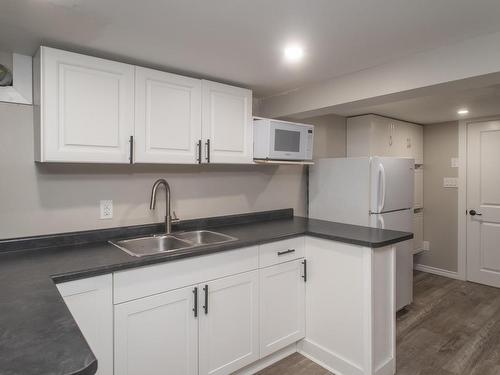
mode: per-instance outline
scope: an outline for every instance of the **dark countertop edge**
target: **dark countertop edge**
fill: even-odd
[[[388,246],[397,243],[409,240],[414,238],[414,235],[410,233],[406,235],[394,239],[378,242],[370,242],[362,241],[350,238],[339,236],[325,234],[312,231],[306,231],[303,235],[314,237],[321,238],[344,243],[356,245],[370,248],[375,249]]]
[[[115,272],[173,261],[238,249],[243,247],[256,246],[272,242],[303,236],[308,236],[360,246],[375,249],[412,239],[414,234],[408,234],[404,236],[389,240],[375,243],[362,241],[350,238],[339,236],[335,236],[307,230],[301,232],[291,233],[270,238],[258,241],[238,241],[222,244],[207,245],[189,249],[184,252],[178,252],[174,254],[166,254],[150,255],[136,258],[141,260],[139,265],[134,262],[119,263],[109,266],[105,266],[51,275],[52,280],[56,284],[90,277],[103,275]]]
[[[66,375],[95,375],[97,371],[98,367],[98,360],[96,359],[94,359],[94,361],[86,367],[71,373]]]

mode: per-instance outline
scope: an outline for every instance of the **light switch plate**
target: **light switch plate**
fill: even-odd
[[[111,200],[101,200],[100,203],[100,219],[109,219],[113,218],[113,201]]]
[[[452,158],[451,159],[451,167],[454,168],[458,168],[459,166],[459,159],[456,157]]]
[[[444,177],[443,180],[443,187],[448,188],[457,188],[458,186],[458,178],[452,177]]]

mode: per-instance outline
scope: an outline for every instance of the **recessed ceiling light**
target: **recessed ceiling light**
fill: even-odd
[[[469,110],[465,108],[461,108],[463,109],[460,109],[456,112],[460,115],[465,115],[469,113]]]
[[[302,59],[304,55],[304,51],[302,47],[300,45],[296,44],[293,44],[286,46],[284,50],[284,57],[287,62],[292,63],[296,63],[302,60]]]

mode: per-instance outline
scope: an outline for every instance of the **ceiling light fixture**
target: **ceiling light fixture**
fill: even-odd
[[[302,59],[304,55],[304,51],[303,49],[300,45],[294,44],[285,47],[284,52],[284,57],[287,62],[292,63],[296,63],[302,60]]]
[[[460,109],[456,112],[460,115],[467,115],[469,112],[469,110],[465,108],[461,108],[463,109]]]

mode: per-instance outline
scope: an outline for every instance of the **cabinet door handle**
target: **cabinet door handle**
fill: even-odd
[[[281,251],[277,252],[278,257],[279,256],[295,252],[295,249],[287,249],[289,250]]]
[[[204,301],[204,306],[203,306],[205,314],[208,314],[208,285],[206,285],[203,287],[205,300]]]
[[[198,315],[198,287],[196,287],[193,289],[194,301],[194,305],[193,309],[194,317],[196,318]]]
[[[129,163],[132,164],[133,164],[133,160],[134,144],[134,136],[130,136],[129,141]]]
[[[201,138],[197,143],[197,160],[198,164],[201,164],[202,160],[202,143]]]
[[[207,139],[206,144],[205,142],[206,148],[206,156],[205,156],[207,164],[208,163],[210,163],[210,139]]]
[[[306,281],[307,283],[307,260],[305,259],[301,262],[303,265],[303,273],[302,277],[305,283]]]

